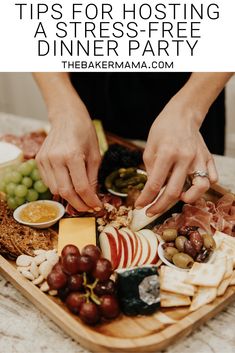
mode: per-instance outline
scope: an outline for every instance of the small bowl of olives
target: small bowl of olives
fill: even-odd
[[[161,237],[162,241],[160,243],[158,251],[161,259],[166,265],[179,268],[179,269],[188,270],[192,267],[194,262],[210,262],[212,258],[213,251],[215,250],[216,246],[215,240],[214,240],[212,235],[207,233],[199,232],[198,227],[192,226],[183,226],[178,229],[173,228],[169,228],[164,230]]]

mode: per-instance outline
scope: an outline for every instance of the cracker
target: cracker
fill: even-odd
[[[161,291],[160,298],[161,307],[172,307],[185,306],[189,306],[191,303],[190,297],[180,294],[172,293],[164,291]]]
[[[213,287],[198,287],[197,291],[194,296],[190,307],[189,309],[190,311],[194,311],[198,309],[204,305],[211,303],[216,297],[217,295],[217,289]]]
[[[187,272],[174,269],[166,266],[162,266],[161,268],[160,275],[160,286],[161,290],[173,293],[189,296],[193,296],[195,291],[195,289],[193,285],[185,283],[185,281],[187,277]]]
[[[230,284],[231,282],[232,275],[229,276],[231,277],[227,277],[227,278],[222,280],[222,281],[217,289],[217,296],[221,296],[224,295],[225,291],[226,293],[226,290]]]
[[[226,257],[222,258],[219,258],[216,262],[212,264],[204,263],[199,263],[195,262],[190,270],[186,279],[185,282],[193,285],[207,287],[218,287],[223,278],[226,271]]]
[[[230,285],[235,285],[235,270],[234,270],[231,277],[230,281]]]

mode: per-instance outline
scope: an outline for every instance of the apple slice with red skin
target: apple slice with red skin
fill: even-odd
[[[139,265],[140,260],[142,256],[142,243],[140,238],[137,233],[135,233],[137,241],[137,247],[135,256],[132,262],[131,267],[135,267]]]
[[[122,244],[123,245],[124,259],[123,264],[119,264],[122,265],[122,268],[129,268],[131,264],[132,260],[132,246],[131,241],[129,236],[126,232],[121,229],[117,230],[117,231],[121,238]],[[121,268],[119,265],[118,268]]]
[[[148,242],[150,247],[150,255],[148,261],[144,264],[155,264],[157,263],[159,259],[158,252],[158,240],[154,232],[148,229],[143,229],[139,231],[145,238]]]
[[[150,247],[149,243],[146,238],[142,235],[142,233],[138,231],[139,232],[136,232],[140,239],[142,246],[142,255],[137,266],[140,266],[146,264],[148,262],[151,250]]]
[[[124,227],[126,228],[122,228],[121,230],[126,232],[130,239],[131,243],[132,251],[132,255],[131,264],[132,264],[134,259],[136,255],[138,243],[138,240],[136,234],[129,229],[130,228]]]
[[[122,250],[122,245],[121,240],[115,228],[110,226],[111,227],[106,227],[104,231],[100,234],[99,239],[102,255],[106,258],[111,261],[114,270],[115,269],[117,268],[120,262]]]

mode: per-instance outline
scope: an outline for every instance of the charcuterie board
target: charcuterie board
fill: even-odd
[[[221,311],[235,299],[235,286],[230,286],[226,291],[224,295],[216,298],[212,303],[208,304],[193,312],[189,311],[188,307],[161,309],[149,316],[129,317],[122,314],[114,321],[107,322],[91,327],[84,325],[80,319],[69,312],[59,299],[48,295],[44,293],[30,281],[25,278],[17,271],[15,263],[0,256],[0,273],[8,280],[29,300],[40,310],[59,326],[65,332],[82,345],[88,349],[95,352],[152,352],[162,350],[180,338],[189,334],[196,328],[214,316]],[[206,196],[213,201],[227,192],[224,188],[216,184]],[[116,136],[108,135],[109,143],[118,143],[126,145],[128,147],[134,147],[131,143],[123,141]]]

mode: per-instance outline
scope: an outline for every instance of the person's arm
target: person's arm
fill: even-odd
[[[193,73],[188,81],[183,87],[168,103],[156,119],[151,127],[144,153],[144,160],[148,175],[148,180],[141,194],[136,202],[136,207],[141,208],[149,204],[154,201],[163,185],[166,183],[166,189],[156,202],[146,211],[149,216],[162,212],[172,203],[180,198],[185,202],[193,202],[198,198],[209,188],[210,184],[217,182],[217,174],[213,158],[207,148],[199,131],[201,125],[210,107],[224,87],[227,82],[233,73]],[[206,171],[209,175],[209,179],[200,177],[194,178],[192,187],[187,192],[183,193],[182,191],[185,180],[188,174],[192,173],[197,170]]]
[[[51,129],[36,158],[40,172],[44,181],[48,186],[53,194],[58,194],[67,200],[72,206],[81,211],[94,210],[100,209],[102,205],[96,194],[97,175],[100,159],[97,137],[87,109],[72,85],[68,73],[34,73],[34,77],[41,91],[47,107],[48,113],[48,117],[51,123]]]

